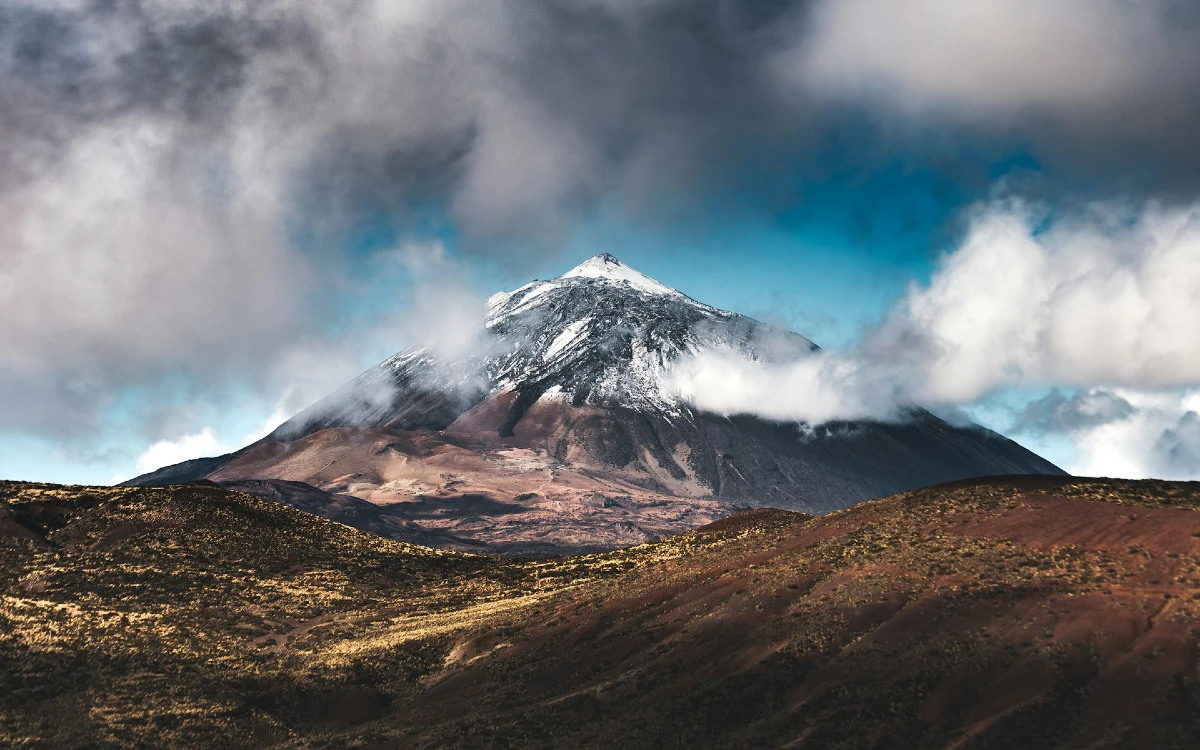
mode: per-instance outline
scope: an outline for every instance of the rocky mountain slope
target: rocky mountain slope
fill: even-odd
[[[816,428],[698,412],[670,387],[671,367],[693,354],[716,349],[755,361],[787,361],[810,354],[818,347],[800,335],[705,305],[643,275],[605,253],[555,279],[536,282],[492,297],[475,353],[459,362],[444,362],[426,347],[402,351],[286,422],[265,439],[234,454],[162,469],[130,483],[158,484],[204,477],[290,501],[298,482],[329,494],[330,516],[355,524],[361,516],[337,511],[353,498],[380,506],[370,527],[398,539],[439,538],[450,548],[521,552],[557,552],[617,546],[700,525],[743,507],[773,507],[821,514],[873,497],[957,478],[1010,473],[1061,473],[1056,467],[1003,437],[978,427],[955,427],[914,406],[900,423],[832,423]],[[295,501],[313,510],[312,494],[306,489]]]
[[[450,553],[393,542],[210,483],[166,488],[76,488],[0,482],[0,745],[15,747],[432,747],[1191,748],[1200,726],[1200,485],[1031,477],[972,481],[914,491],[820,517],[758,509],[648,545],[584,556],[532,562]]]

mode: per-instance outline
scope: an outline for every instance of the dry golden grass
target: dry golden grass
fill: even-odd
[[[17,747],[193,746],[602,747],[614,746],[981,747],[1186,746],[1200,728],[1200,493],[1193,484],[1032,478],[965,483],[911,492],[819,518],[755,510],[667,540],[606,553],[531,562],[452,554],[385,540],[260,499],[203,484],[161,489],[86,488],[0,482],[0,744]]]

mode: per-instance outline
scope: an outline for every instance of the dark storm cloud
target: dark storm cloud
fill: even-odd
[[[809,115],[781,98],[762,61],[788,42],[782,20],[798,12],[796,2],[502,2],[481,6],[459,2],[223,3],[155,2],[21,3],[0,4],[0,51],[4,65],[5,137],[7,148],[53,161],[93,128],[138,118],[172,124],[174,159],[218,160],[245,140],[263,150],[293,149],[284,174],[273,174],[275,197],[295,201],[297,192],[399,209],[414,195],[447,200],[455,218],[481,234],[510,233],[525,241],[603,200],[618,200],[630,206],[665,202],[752,157],[751,144],[765,153],[804,140]],[[23,174],[36,174],[46,164],[32,159]]]
[[[460,230],[470,252],[516,252],[516,263],[554,246],[576,222],[602,213],[645,221],[667,221],[729,207],[731,192],[774,209],[802,195],[806,176],[869,168],[901,151],[933,166],[947,149],[990,153],[1032,143],[1040,158],[1086,174],[1094,166],[1136,181],[1145,175],[1122,173],[1138,149],[1155,156],[1161,185],[1189,184],[1199,174],[1188,133],[1200,125],[1195,20],[1182,3],[1063,0],[965,3],[921,0],[897,16],[892,4],[867,0],[792,2],[765,0],[428,0],[392,1],[0,0],[0,339],[0,429],[83,429],[103,412],[117,387],[158,383],[181,371],[198,381],[261,374],[275,362],[305,360],[287,348],[303,334],[320,350],[344,233],[370,213],[403,221],[433,211]],[[318,238],[297,249],[296,236]]]
[[[218,190],[227,170],[266,168],[270,196],[311,219],[341,218],[367,205],[384,211],[444,207],[475,236],[538,241],[603,203],[648,217],[683,209],[706,191],[804,182],[804,177],[885,160],[898,149],[936,172],[948,147],[992,153],[1030,145],[1047,164],[1071,163],[1083,174],[1153,158],[1158,184],[1192,182],[1199,153],[1190,135],[1200,123],[1200,38],[1191,4],[1165,0],[1131,3],[1115,0],[920,1],[902,8],[885,0],[790,2],[783,0],[511,0],[483,5],[460,2],[174,2],[156,1],[38,2],[0,2],[5,148],[27,178],[64,153],[93,127],[144,119],[173,124],[172,163]],[[829,135],[853,122],[856,141],[829,163]],[[899,132],[897,112],[918,136]],[[240,152],[241,164],[221,163],[240,148]],[[323,206],[330,216],[312,217],[312,206]],[[884,114],[892,123],[864,125]]]
[[[216,383],[261,374],[275,362],[313,359],[288,350],[301,337],[320,350],[331,302],[329,291],[345,275],[340,237],[365,218],[384,214],[399,223],[432,210],[458,225],[472,250],[524,248],[526,256],[550,246],[574,221],[607,202],[653,216],[707,185],[739,158],[733,148],[749,135],[791,140],[798,117],[781,129],[771,85],[760,69],[763,50],[779,42],[774,22],[789,6],[769,3],[595,2],[253,2],[0,0],[0,167],[0,408],[6,429],[83,430],[113,405],[120,387],[151,387],[177,376]]]

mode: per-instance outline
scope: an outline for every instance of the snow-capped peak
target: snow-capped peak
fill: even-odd
[[[380,424],[433,425],[445,411],[469,408],[490,394],[517,393],[522,410],[543,397],[576,405],[634,408],[676,420],[689,408],[668,377],[675,364],[700,351],[718,350],[762,362],[814,350],[812,342],[739,315],[705,305],[624,265],[611,255],[600,253],[554,280],[537,280],[490,298],[479,348],[466,363],[444,364],[426,349],[401,352],[351,385],[351,406],[331,417],[317,409],[290,425],[293,433],[311,424],[329,424],[365,407]],[[378,383],[394,383],[401,392],[414,394],[401,410],[392,414],[393,398],[379,399]],[[433,394],[428,402],[420,394]]]
[[[616,282],[626,282],[632,287],[648,293],[659,294],[679,295],[679,292],[637,271],[622,263],[610,253],[601,253],[590,258],[558,278],[586,278],[599,279]]]

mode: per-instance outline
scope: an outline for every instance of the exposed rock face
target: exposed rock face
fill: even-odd
[[[275,480],[308,484],[332,496],[349,496],[385,506],[407,525],[473,545],[509,552],[545,552],[587,549],[640,541],[710,521],[741,507],[775,507],[819,514],[906,489],[973,476],[1022,473],[1060,474],[1061,470],[1013,442],[984,429],[955,427],[914,406],[903,423],[832,423],[815,429],[743,416],[730,418],[694,410],[669,387],[669,370],[683,358],[713,348],[767,363],[804,356],[818,347],[797,334],[697,302],[603,254],[554,279],[492,296],[478,351],[463,362],[447,363],[421,348],[402,351],[292,418],[264,440],[232,455],[164,469],[131,483],[182,481],[205,476],[217,481]],[[505,508],[472,505],[467,496],[489,498]],[[396,503],[424,503],[424,516],[412,517],[414,507]],[[271,490],[283,500],[287,484]],[[596,504],[594,496],[622,498]]]

